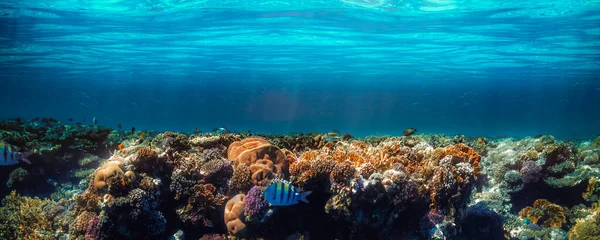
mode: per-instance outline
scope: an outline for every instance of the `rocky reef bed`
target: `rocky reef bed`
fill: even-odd
[[[550,136],[519,139],[432,135],[354,138],[349,134],[333,137],[329,134],[264,135],[245,133],[160,133],[127,131],[96,126],[59,124],[55,121],[35,121],[7,120],[0,123],[0,136],[5,142],[24,150],[33,150],[32,163],[1,167],[3,203],[0,207],[0,239],[349,239],[600,239],[600,137],[590,141],[559,141]],[[312,191],[307,203],[281,207],[271,206],[263,197],[262,192],[273,182],[285,182],[305,191]]]

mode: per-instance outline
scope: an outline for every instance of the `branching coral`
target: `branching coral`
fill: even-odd
[[[269,206],[268,202],[264,199],[263,195],[263,191],[261,187],[255,186],[248,192],[244,200],[244,214],[247,218],[251,220],[256,219],[260,220],[265,213]]]
[[[49,217],[43,209],[47,204],[56,204],[49,200],[41,200],[38,198],[32,198],[20,196],[14,191],[2,200],[2,206],[0,209],[0,232],[0,238],[7,239],[53,239],[53,234],[55,230],[52,223],[53,219]]]

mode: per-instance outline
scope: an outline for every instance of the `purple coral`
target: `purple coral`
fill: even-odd
[[[253,217],[254,216],[260,216],[267,210],[268,206],[268,202],[263,198],[262,193],[263,192],[261,188],[256,186],[253,186],[247,194],[245,199],[244,200],[245,207],[244,208],[244,215],[247,216]]]
[[[534,183],[538,181],[541,177],[542,167],[538,165],[535,161],[528,161],[526,162],[525,162],[520,170],[522,181],[525,183]]]
[[[100,234],[99,224],[99,220],[98,216],[96,216],[90,220],[87,227],[85,236],[88,238],[94,239],[98,239],[98,237]]]

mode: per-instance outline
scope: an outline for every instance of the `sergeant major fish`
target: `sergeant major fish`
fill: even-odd
[[[14,147],[1,141],[0,142],[0,166],[7,166],[17,164],[21,161],[31,164],[31,161],[30,161],[26,158],[32,154],[32,152],[31,151],[25,152],[19,152],[15,151]]]
[[[306,197],[312,193],[311,191],[302,192],[298,190],[291,185],[286,183],[279,182],[273,183],[263,192],[263,197],[273,206],[288,206],[296,204],[300,201],[308,203]]]

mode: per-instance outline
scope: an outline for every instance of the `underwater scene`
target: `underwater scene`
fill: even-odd
[[[0,8],[0,239],[111,240],[155,239],[182,240],[255,239],[276,240],[431,239],[600,240],[600,0],[151,0],[2,0]]]

